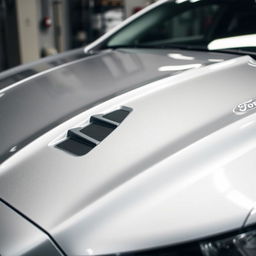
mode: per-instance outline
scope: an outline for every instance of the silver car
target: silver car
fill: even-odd
[[[7,71],[0,75],[0,256],[92,255],[171,256],[256,256],[256,60],[256,3],[252,0],[160,0],[131,17],[89,46]]]

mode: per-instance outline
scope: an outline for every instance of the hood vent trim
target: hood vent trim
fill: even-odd
[[[67,134],[67,138],[63,141],[57,144],[56,147],[69,153],[76,156],[84,156],[97,146],[116,129],[129,114],[133,110],[128,107],[123,106],[119,109],[106,114],[95,115],[90,118],[90,122],[87,126],[83,127],[76,128],[68,130]]]

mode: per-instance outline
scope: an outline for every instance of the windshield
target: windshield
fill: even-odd
[[[256,5],[254,0],[176,0],[166,2],[148,12],[135,20],[117,32],[105,43],[104,47],[163,47],[174,46],[195,48],[213,50],[235,48],[242,48],[248,51],[256,52]]]

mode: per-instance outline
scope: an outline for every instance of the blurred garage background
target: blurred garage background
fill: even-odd
[[[83,46],[93,41],[126,18],[153,2],[155,0],[0,0],[0,71],[22,64],[36,60],[40,58]]]

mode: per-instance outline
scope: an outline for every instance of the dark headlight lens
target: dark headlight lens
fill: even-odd
[[[210,242],[202,243],[200,247],[204,256],[256,256],[256,231],[252,231],[245,233],[229,238],[212,242]]]
[[[218,238],[210,238],[204,241],[200,242],[195,242],[187,244],[176,246],[162,248],[151,250],[120,254],[115,254],[121,256],[256,256],[256,227],[250,227],[250,230],[246,231],[229,234]]]

